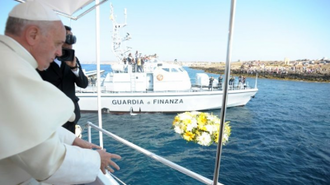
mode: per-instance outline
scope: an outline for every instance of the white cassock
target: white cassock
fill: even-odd
[[[76,147],[71,145],[75,137],[75,135],[61,127],[63,123],[67,122],[72,115],[74,108],[72,101],[63,93],[50,83],[43,81],[36,71],[37,63],[33,56],[18,43],[9,37],[0,35],[0,54],[1,58],[0,73],[0,185],[27,183],[34,184],[41,182],[52,184],[80,184],[94,181],[99,173],[100,163],[100,157],[97,151]]]

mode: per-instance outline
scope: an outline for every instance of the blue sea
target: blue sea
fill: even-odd
[[[227,108],[226,120],[230,121],[231,135],[228,142],[223,148],[220,166],[219,183],[234,185],[245,184],[312,184],[323,185],[330,184],[330,83],[323,83],[258,79],[258,94],[244,107]],[[119,115],[109,114],[102,114],[103,128],[135,144],[208,178],[213,180],[217,145],[212,145],[208,147],[186,142],[171,129],[173,119],[177,114],[167,114],[157,113],[155,114],[140,114],[133,116],[126,114]],[[109,152],[121,155],[123,159],[115,161],[122,169],[113,173],[127,184],[134,185],[152,185],[156,184],[167,185],[197,185],[201,183],[121,144],[104,135],[104,146]],[[83,127],[88,120],[98,125],[98,113],[82,113],[82,117],[79,122]],[[98,132],[93,131],[93,141],[98,143]],[[186,69],[193,78],[197,70],[187,68]],[[95,65],[82,65],[87,70],[96,69]],[[246,78],[250,85],[254,86],[255,78]],[[111,71],[110,65],[101,65],[101,69]],[[213,114],[220,115],[220,110],[211,110]],[[87,138],[86,127],[83,133],[84,138]]]

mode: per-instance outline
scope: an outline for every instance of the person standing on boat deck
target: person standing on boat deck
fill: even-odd
[[[229,80],[229,88],[232,89],[234,88],[234,80],[235,80],[233,76],[231,76]]]
[[[247,86],[246,83],[246,77],[242,76],[242,79],[244,80],[242,80],[244,88],[245,90]]]
[[[127,58],[125,57],[124,56],[122,60],[124,64],[123,68],[125,73],[127,73],[127,66],[128,68],[127,62]]]
[[[130,52],[127,58],[128,64],[128,70],[126,70],[130,73],[133,72],[133,62],[134,60],[131,53]]]
[[[65,29],[60,19],[51,8],[37,1],[28,1],[17,5],[11,11],[8,17],[5,30],[5,35],[0,35],[0,54],[2,58],[0,72],[0,128],[0,184],[27,184],[32,185],[41,184],[81,184],[95,181],[101,169],[104,174],[106,168],[113,172],[109,165],[119,170],[119,166],[111,159],[120,159],[119,155],[107,153],[98,146],[78,138],[72,133],[60,126],[67,121],[75,119],[73,102],[68,97],[54,86],[42,79],[37,72],[36,67],[40,70],[47,69],[56,56],[62,56],[62,45],[65,40]]]
[[[139,56],[138,50],[137,52],[136,50],[135,57],[136,62]]]
[[[132,63],[132,54],[130,52],[127,58],[128,64],[131,65]]]
[[[238,78],[238,88],[241,89],[243,88],[242,78],[241,74]]]
[[[213,90],[213,85],[214,77],[210,77],[209,80],[209,85],[208,89],[211,90],[209,89]]]
[[[144,69],[145,57],[141,57],[141,69],[143,73],[144,71]]]
[[[132,72],[135,73],[137,69],[136,70],[137,66],[136,63],[136,59],[132,57],[131,59],[132,67]]]
[[[223,78],[221,74],[218,78],[218,83],[219,89],[222,89],[222,84]]]
[[[137,72],[141,73],[142,71],[143,73],[142,66],[142,60],[141,53],[140,53],[138,58],[137,59]]]
[[[76,118],[73,122],[68,121],[62,126],[67,129],[73,133],[75,133],[75,127],[78,122],[80,118],[80,108],[78,103],[79,99],[75,94],[76,88],[75,90],[76,85],[82,88],[86,88],[88,85],[88,79],[83,72],[80,63],[78,59],[74,53],[73,46],[76,42],[76,38],[71,31],[71,27],[65,25],[66,33],[66,38],[65,42],[62,47],[64,53],[62,57],[58,57],[53,60],[55,61],[51,63],[49,68],[45,70],[37,70],[43,80],[48,81],[59,89],[70,98],[73,102],[75,106],[75,112]]]
[[[138,69],[137,61],[138,63],[138,51],[136,51],[134,61],[134,72],[138,72],[137,67]]]

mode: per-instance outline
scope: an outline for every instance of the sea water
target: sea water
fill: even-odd
[[[227,144],[222,147],[222,151],[220,167],[219,182],[225,184],[330,184],[330,98],[329,94],[330,88],[330,83],[323,83],[273,80],[269,79],[258,79],[258,93],[245,107],[228,108],[226,114],[226,121],[230,121],[232,133]],[[177,114],[168,114],[157,113],[153,114],[138,114],[134,116],[127,114],[118,115],[110,114],[102,114],[103,128],[135,144],[212,180],[215,166],[216,150],[216,144],[207,147],[192,143],[188,143],[171,129],[173,119]],[[118,154],[122,156],[122,160],[115,160],[121,169],[113,173],[127,184],[136,185],[151,185],[155,184],[168,185],[180,185],[203,184],[198,181],[172,169],[104,135],[104,146],[109,152]],[[79,123],[82,127],[88,121],[98,124],[98,113],[83,113]],[[191,77],[201,70],[186,68]],[[93,141],[98,143],[98,132],[93,131]],[[95,65],[82,65],[87,70],[96,69]],[[111,67],[107,65],[101,65],[101,69],[110,71]],[[220,116],[220,110],[206,111]],[[255,83],[253,78],[247,78],[251,86]],[[83,133],[85,139],[87,138],[86,127]]]

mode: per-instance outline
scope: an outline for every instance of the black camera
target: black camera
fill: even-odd
[[[76,37],[76,36],[69,34],[65,36],[67,37],[66,38],[65,43],[71,45],[75,44],[77,40]]]
[[[75,51],[72,49],[62,48],[62,56],[56,58],[59,60],[62,61],[73,61],[75,56]]]

